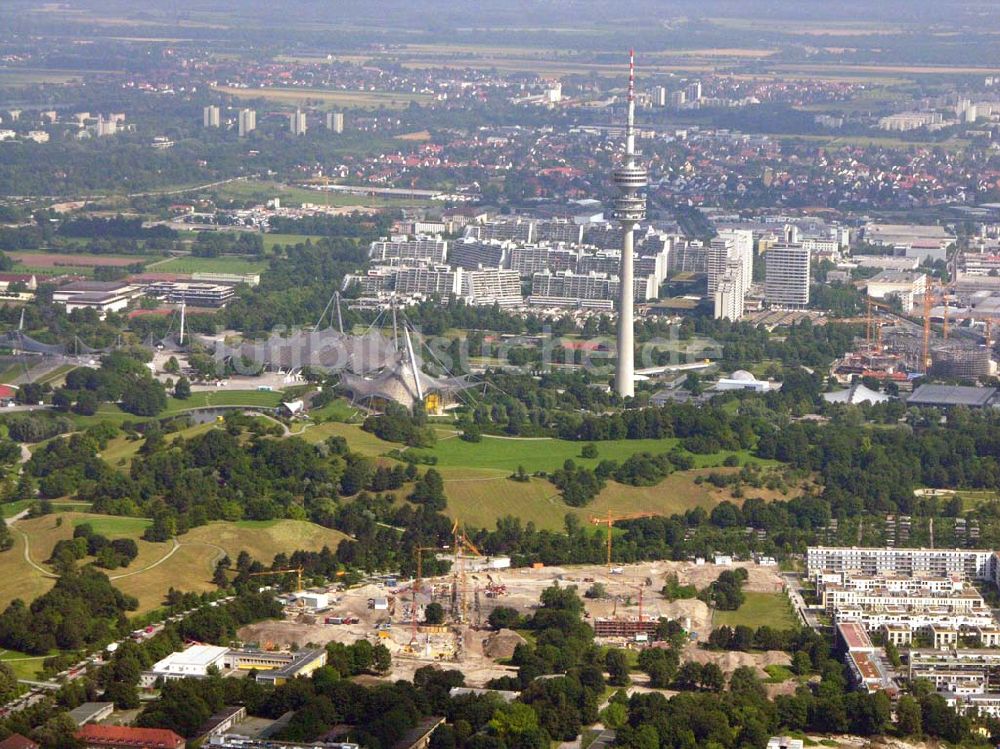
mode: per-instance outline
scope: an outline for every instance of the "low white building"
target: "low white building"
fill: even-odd
[[[224,666],[224,660],[229,651],[226,647],[198,644],[181,651],[172,653],[156,663],[147,671],[143,673],[140,679],[140,686],[148,688],[153,686],[157,679],[205,678],[212,667],[222,670]]]

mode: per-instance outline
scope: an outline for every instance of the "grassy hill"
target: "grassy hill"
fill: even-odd
[[[107,571],[116,586],[139,599],[141,612],[160,606],[164,595],[171,586],[187,591],[205,591],[213,589],[211,577],[216,561],[226,553],[234,560],[242,549],[268,565],[278,552],[290,552],[297,549],[320,550],[326,545],[333,549],[345,537],[342,533],[307,522],[294,520],[215,522],[196,528],[178,538],[177,543],[149,543],[139,538],[150,521],[142,518],[117,517],[78,512],[64,512],[19,522],[14,525],[15,547],[0,555],[0,578],[10,582],[0,587],[0,607],[17,598],[29,601],[48,590],[54,581],[45,562],[58,540],[72,538],[73,530],[79,523],[90,522],[95,531],[111,538],[129,537],[137,541],[139,556],[126,568]]]

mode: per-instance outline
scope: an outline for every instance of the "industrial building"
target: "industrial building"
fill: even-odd
[[[913,309],[915,297],[922,297],[927,291],[927,276],[923,273],[901,270],[885,269],[867,281],[866,293],[870,297],[876,299],[897,299],[901,303],[902,309],[905,313],[910,313]]]
[[[981,408],[994,406],[997,402],[997,388],[989,387],[957,386],[933,384],[922,384],[907,399],[907,404],[911,406],[923,406],[945,408],[960,406],[968,408]]]
[[[158,679],[167,680],[189,678],[204,678],[208,676],[210,668],[220,671],[225,668],[225,658],[229,651],[226,647],[198,644],[181,651],[172,653],[154,664],[149,670],[143,673],[140,679],[140,685],[150,689]]]

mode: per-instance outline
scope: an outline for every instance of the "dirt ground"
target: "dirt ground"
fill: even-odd
[[[677,620],[698,638],[687,647],[687,657],[702,662],[713,660],[728,673],[740,665],[755,665],[763,676],[763,667],[775,663],[788,664],[787,653],[747,654],[715,653],[698,649],[697,642],[706,640],[711,630],[711,611],[701,600],[666,601],[659,595],[667,574],[677,574],[681,584],[709,585],[726,566],[662,561],[616,567],[614,573],[603,565],[531,568],[471,573],[467,577],[466,624],[439,628],[413,627],[410,613],[413,599],[412,581],[402,581],[398,588],[388,588],[377,582],[333,594],[329,610],[311,616],[292,612],[282,621],[267,621],[241,628],[239,638],[266,648],[321,646],[333,641],[349,644],[361,639],[383,643],[393,655],[392,679],[410,678],[416,669],[431,663],[462,669],[470,686],[481,686],[496,677],[514,672],[483,654],[483,644],[493,633],[486,624],[490,612],[497,606],[511,607],[528,616],[537,607],[542,590],[555,584],[576,586],[582,596],[596,583],[604,585],[606,596],[602,599],[584,598],[589,617],[638,617],[641,590],[643,619],[664,617]],[[424,579],[417,599],[418,623],[422,622],[424,607],[433,600],[441,604],[448,613],[452,610],[451,578]],[[774,592],[782,587],[776,568],[739,563],[749,570],[748,590]],[[357,616],[358,624],[324,624],[327,616]],[[506,587],[506,594],[493,598],[485,594],[490,580]],[[377,611],[368,607],[369,599],[388,598],[389,609]]]

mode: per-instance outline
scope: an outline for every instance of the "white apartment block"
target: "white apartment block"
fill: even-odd
[[[523,277],[530,277],[535,273],[547,271],[557,272],[567,270],[576,270],[580,259],[580,254],[578,250],[559,247],[537,246],[518,246],[510,249],[508,258],[510,269],[516,271]]]
[[[829,547],[817,546],[807,548],[807,575],[813,579],[824,572],[847,573],[873,576],[894,574],[914,577],[922,575],[946,577],[953,575],[961,575],[970,580],[996,580],[997,559],[994,552],[987,550],[860,547]]]
[[[795,244],[775,244],[768,248],[765,254],[765,300],[771,307],[786,308],[805,308],[809,302],[810,270],[810,251],[801,245]]]
[[[715,291],[713,301],[715,319],[727,319],[733,321],[739,320],[743,316],[745,303],[745,296],[742,290],[740,281],[732,277],[727,276],[720,281]]]
[[[435,264],[445,263],[448,253],[448,242],[438,237],[419,236],[413,239],[395,238],[388,240],[381,240],[372,242],[369,250],[369,258],[376,262],[390,260],[417,261],[424,261]]]
[[[461,272],[461,293],[468,303],[474,305],[481,305],[518,306],[523,304],[519,274],[514,271],[494,268],[465,271]]]
[[[207,128],[219,128],[221,124],[221,112],[220,107],[213,105],[203,107],[203,126]]]
[[[960,648],[951,650],[933,649],[912,649],[909,653],[909,679],[922,678],[931,681],[937,690],[962,695],[966,695],[989,692],[1000,693],[1000,651],[985,649]]]
[[[453,269],[446,265],[433,265],[435,266],[401,267],[396,270],[394,288],[397,294],[443,295],[460,294],[462,271]]]
[[[736,259],[742,264],[742,278],[744,295],[752,283],[753,273],[754,240],[753,231],[749,229],[723,229],[718,232],[718,238],[731,243],[731,250],[729,254],[729,259]]]
[[[238,133],[239,137],[245,137],[256,129],[256,111],[252,109],[242,109],[239,114],[238,119]]]
[[[508,266],[508,256],[516,244],[510,241],[469,239],[467,237],[452,243],[448,259],[449,264],[469,270],[475,270],[481,268],[500,268]]]

